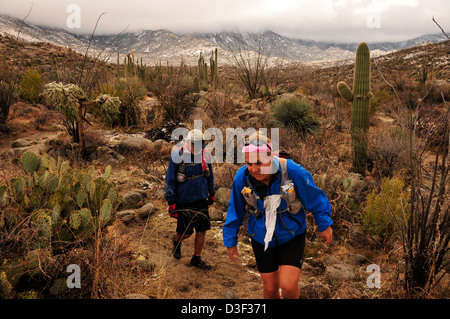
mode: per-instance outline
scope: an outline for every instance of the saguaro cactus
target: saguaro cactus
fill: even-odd
[[[211,83],[212,85],[216,85],[217,75],[217,58],[218,54],[217,52],[217,48],[215,48],[214,52],[213,50],[210,58],[211,76]]]
[[[343,98],[352,103],[352,115],[351,128],[352,138],[353,160],[353,170],[363,175],[365,174],[367,158],[367,138],[369,127],[369,121],[370,99],[374,96],[370,91],[370,51],[367,43],[361,42],[357,48],[354,75],[353,88],[353,92],[345,82],[339,82],[337,85],[338,92]]]
[[[202,52],[200,52],[200,56],[198,62],[198,76],[200,84],[204,89],[207,89],[209,85],[213,85],[212,86],[216,85],[217,77],[217,66],[218,68],[217,59],[217,47],[216,49],[212,51],[210,59],[210,78],[208,78],[208,67],[203,56]]]

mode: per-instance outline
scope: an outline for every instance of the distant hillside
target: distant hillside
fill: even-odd
[[[233,55],[229,52],[239,46],[239,40],[235,34],[230,32],[178,35],[168,30],[145,30],[138,32],[108,35],[95,35],[90,53],[94,54],[102,52],[111,62],[115,62],[117,52],[123,55],[129,54],[133,49],[137,57],[142,58],[145,63],[152,64],[168,61],[173,64],[178,64],[182,61],[196,66],[200,51],[206,54],[218,46],[222,64],[227,64]],[[274,57],[296,62],[321,62],[353,59],[357,43],[346,44],[309,41],[284,37],[271,31],[263,32],[265,48]],[[22,24],[21,20],[6,16],[0,16],[0,34],[16,37],[21,29],[20,39],[32,42],[49,42],[60,46],[69,47],[78,52],[84,53],[89,43],[90,35],[78,35],[59,28],[44,27],[26,23]],[[430,43],[439,42],[446,39],[442,34],[424,36],[406,41],[399,42],[369,43],[373,56],[382,55],[394,50],[398,50],[416,46],[425,42]],[[260,34],[254,33],[242,33],[241,35],[246,44],[246,49],[257,51]]]

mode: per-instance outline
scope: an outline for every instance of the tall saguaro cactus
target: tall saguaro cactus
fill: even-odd
[[[365,174],[367,158],[367,143],[368,139],[370,100],[374,96],[370,91],[370,51],[367,43],[361,42],[357,48],[354,75],[353,90],[344,82],[339,82],[337,85],[338,92],[343,98],[352,103],[352,115],[351,128],[352,138],[353,160],[353,170],[363,175]]]
[[[206,88],[210,85],[214,86],[215,84],[216,86],[217,76],[217,66],[218,68],[217,59],[218,54],[217,51],[217,47],[216,49],[212,51],[210,59],[210,78],[208,78],[208,67],[203,56],[202,52],[200,52],[200,56],[198,62],[198,73],[199,81],[202,87]]]

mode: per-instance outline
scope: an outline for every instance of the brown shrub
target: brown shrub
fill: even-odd
[[[409,155],[409,133],[401,128],[394,127],[392,128],[380,128],[371,133],[370,138],[370,146],[368,154],[368,159],[369,163],[372,163],[372,175],[380,179],[384,177],[393,177],[396,172],[403,168],[407,167]]]

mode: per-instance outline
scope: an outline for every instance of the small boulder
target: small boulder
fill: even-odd
[[[16,139],[11,145],[12,148],[16,148],[27,147],[32,145],[32,142],[29,141],[25,139]]]
[[[140,208],[139,208],[137,212],[140,218],[143,219],[147,218],[148,217],[156,211],[155,205],[151,203],[148,203],[146,204]]]
[[[228,207],[229,200],[231,195],[231,189],[227,188],[219,188],[216,192],[215,194],[217,202],[224,206]]]
[[[355,274],[355,270],[352,266],[345,264],[340,263],[338,264],[330,265],[326,267],[324,275],[326,280],[332,284],[337,284],[344,281],[351,281],[355,280],[356,276]]]
[[[143,203],[144,197],[142,193],[137,191],[133,191],[126,193],[122,198],[121,204],[120,205],[120,209],[126,210],[127,209],[135,209],[139,208],[143,206]]]
[[[120,154],[125,155],[136,154],[148,149],[151,149],[153,145],[152,141],[142,137],[130,137],[132,138],[127,138],[121,141],[117,146],[117,150]]]
[[[134,221],[136,217],[136,213],[134,211],[130,210],[125,210],[123,211],[117,212],[116,217],[120,220],[126,225],[127,225]]]
[[[210,206],[208,209],[209,215],[211,221],[222,221],[224,220],[224,216],[223,212],[219,210],[215,207],[214,206]]]

